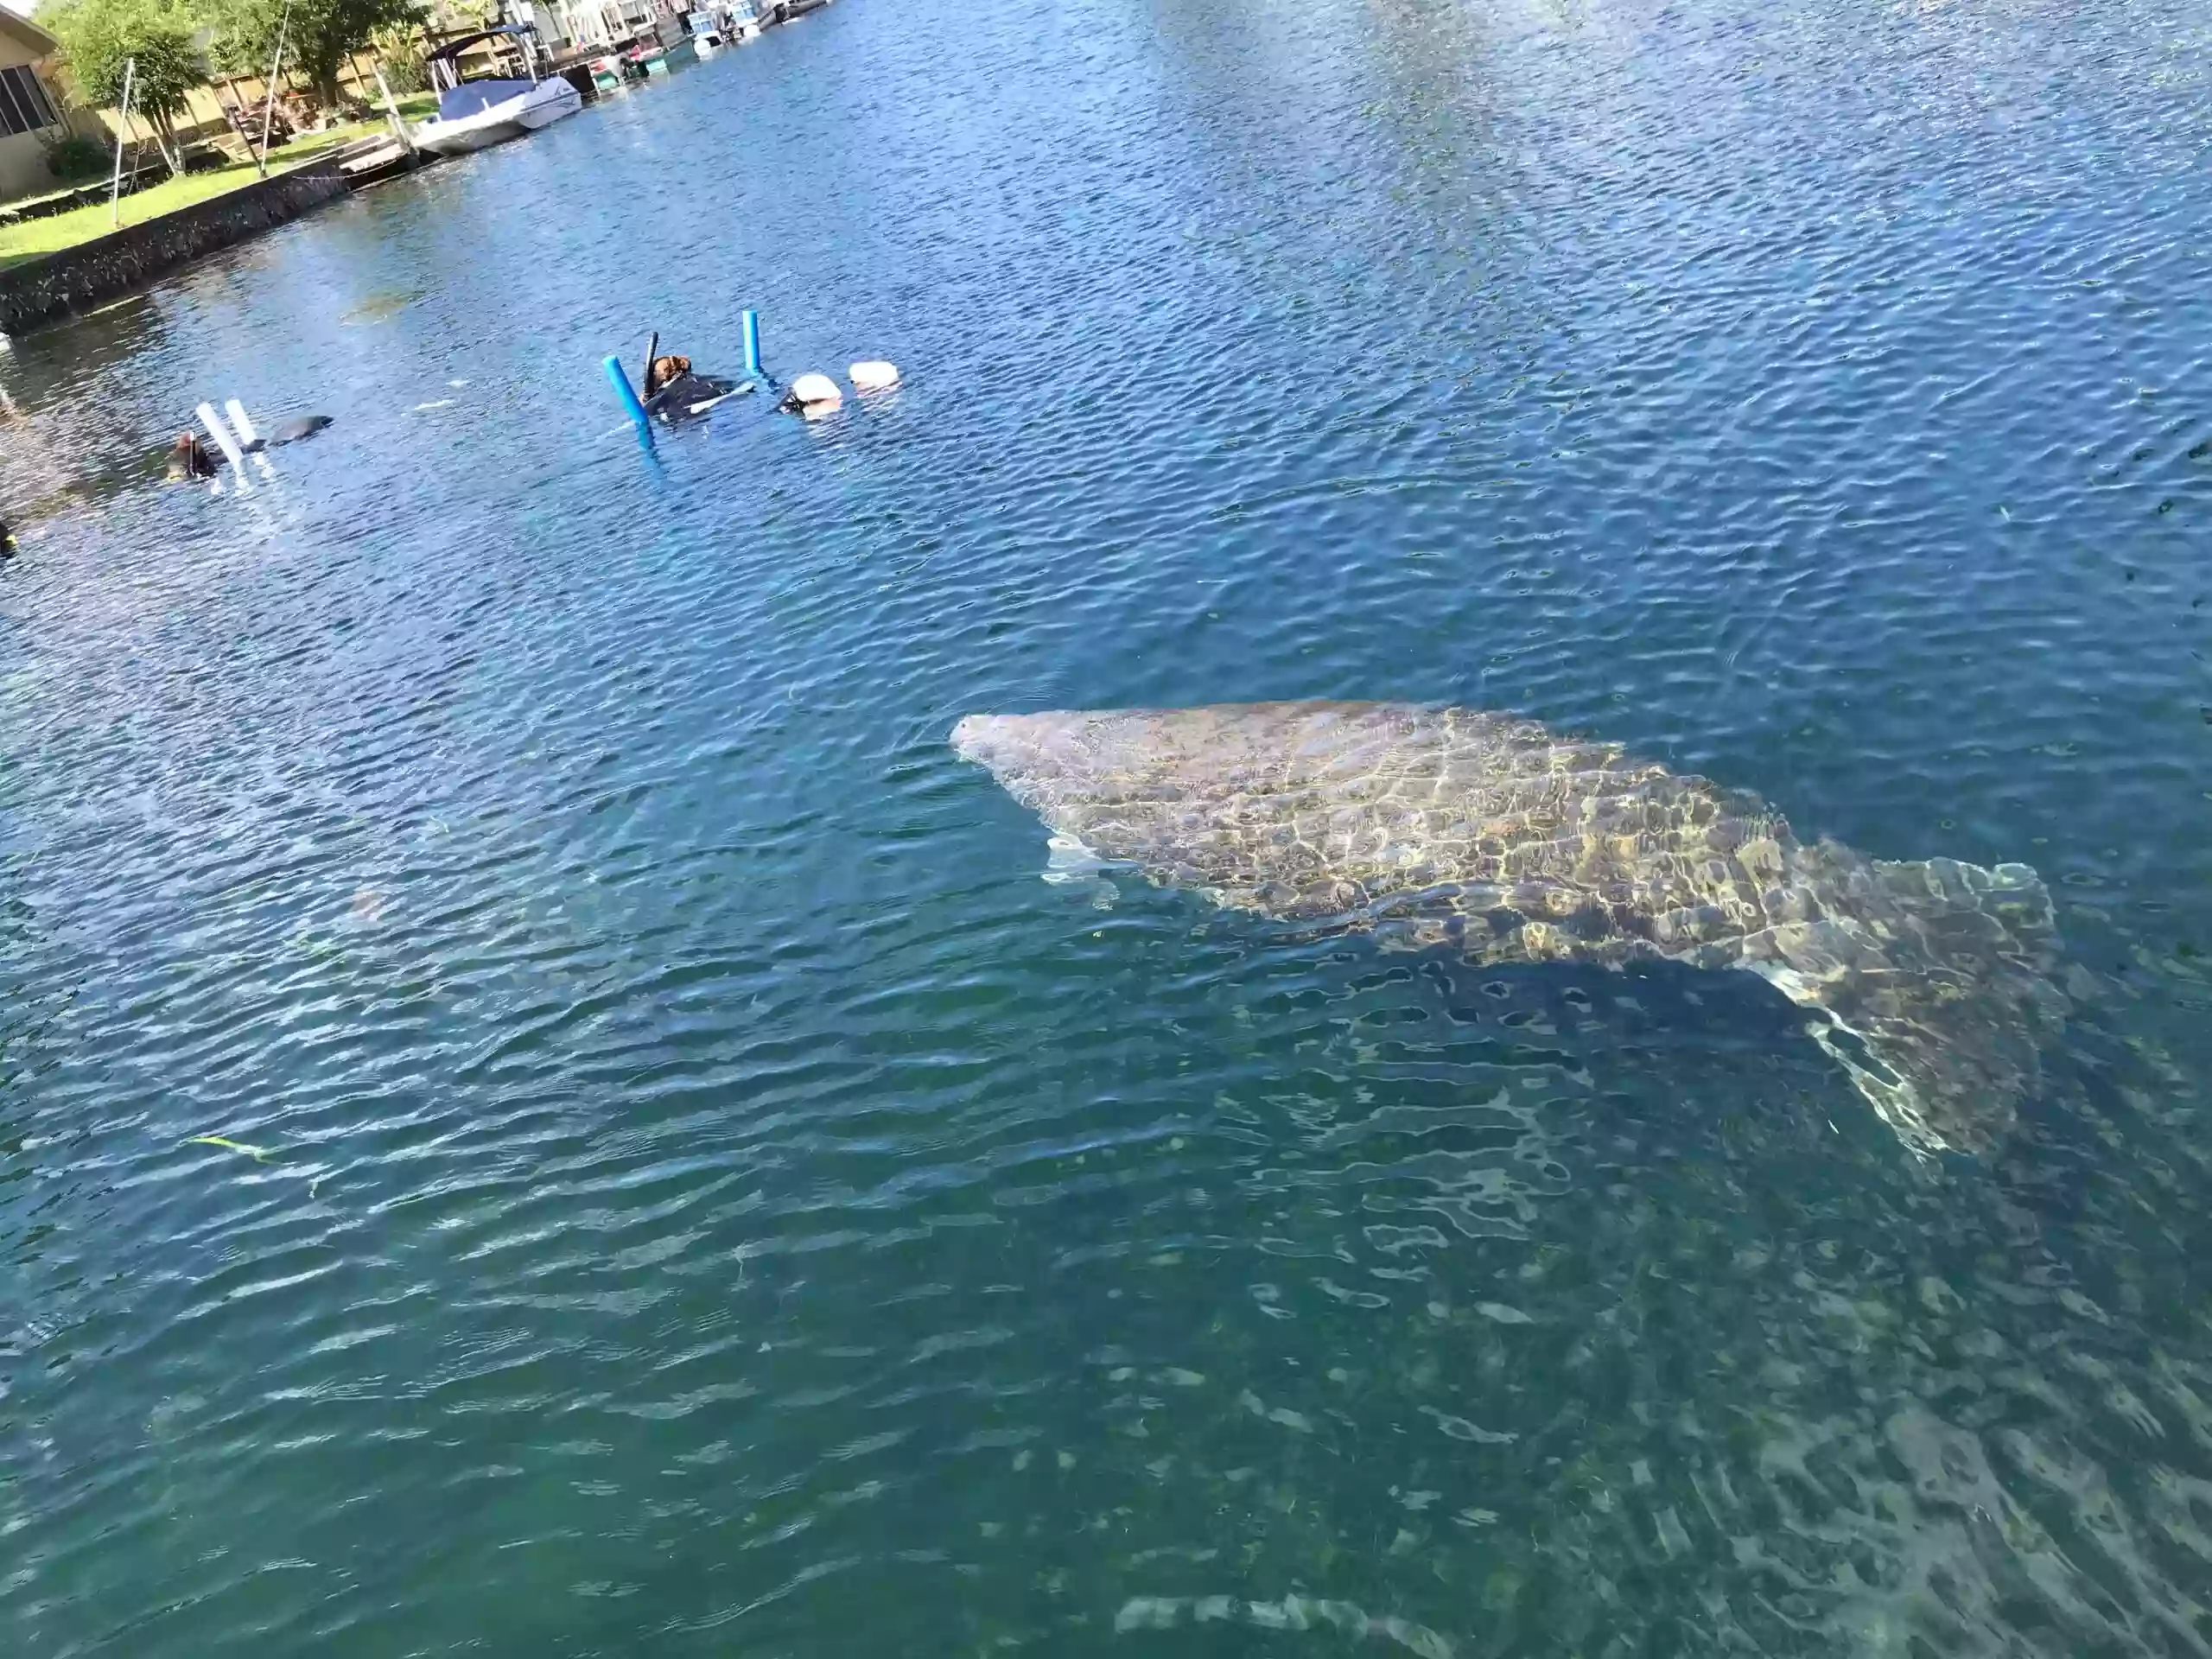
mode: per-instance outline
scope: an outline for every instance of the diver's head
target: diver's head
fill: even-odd
[[[836,382],[822,373],[809,372],[798,376],[792,383],[779,407],[788,412],[799,413],[810,418],[836,410],[841,405],[842,395]]]
[[[167,466],[168,476],[173,480],[187,480],[213,476],[217,470],[212,460],[192,431],[179,433],[170,450]]]
[[[692,364],[687,356],[669,354],[655,357],[649,365],[646,378],[645,396],[651,397],[667,385],[690,372]]]

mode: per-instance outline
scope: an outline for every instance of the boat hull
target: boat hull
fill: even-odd
[[[444,156],[469,153],[521,137],[530,130],[516,120],[429,124],[416,131],[417,146]]]
[[[574,86],[562,79],[556,78],[540,84],[539,93],[529,101],[519,118],[524,130],[534,131],[576,112],[582,107],[582,97]]]
[[[414,129],[414,140],[419,147],[445,156],[467,153],[518,138],[577,111],[582,106],[582,94],[565,79],[556,77],[538,83],[521,94],[454,119],[429,121]]]
[[[469,153],[521,137],[527,130],[518,121],[503,120],[495,122],[435,124],[416,130],[417,146],[442,156],[453,156]]]

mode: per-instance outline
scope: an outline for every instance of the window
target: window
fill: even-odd
[[[0,134],[15,135],[56,124],[59,118],[33,71],[25,66],[0,69]]]

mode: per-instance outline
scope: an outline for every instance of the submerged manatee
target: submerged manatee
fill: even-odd
[[[1618,746],[1561,738],[1532,721],[1466,709],[1385,703],[1300,702],[1175,709],[968,716],[950,739],[1065,842],[1102,861],[1134,865],[1155,882],[1199,889],[1224,906],[1325,928],[1376,931],[1405,944],[1448,946],[1478,962],[1659,958],[1756,971],[1820,1019],[1814,1031],[1879,1114],[1916,1152],[1985,1149],[2005,1131],[2040,1078],[2039,1049],[2062,1026],[2069,1005],[2050,978],[2058,944],[2048,891],[2027,866],[1876,861],[1829,841],[1799,842],[1780,815],[1757,797],[1630,759]]]
[[[334,417],[321,414],[313,414],[285,421],[276,428],[269,441],[271,447],[292,443],[311,436],[334,423]]]
[[[244,452],[251,454],[296,442],[314,435],[334,423],[334,417],[320,413],[289,419],[280,423],[264,438],[258,438],[244,446]]]

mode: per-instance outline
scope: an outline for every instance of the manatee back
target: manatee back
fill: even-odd
[[[269,441],[271,447],[291,443],[313,435],[333,423],[333,417],[327,415],[316,414],[289,419],[276,427]]]
[[[954,741],[1053,829],[1106,861],[1134,864],[1155,881],[1202,889],[1221,904],[1287,919],[1385,928],[1421,942],[1452,943],[1477,957],[1607,959],[1683,952],[1768,923],[1767,902],[1792,843],[1786,824],[1756,798],[1626,758],[1618,746],[1562,739],[1535,721],[1478,711],[1390,703],[1285,702],[987,718],[962,722]]]

